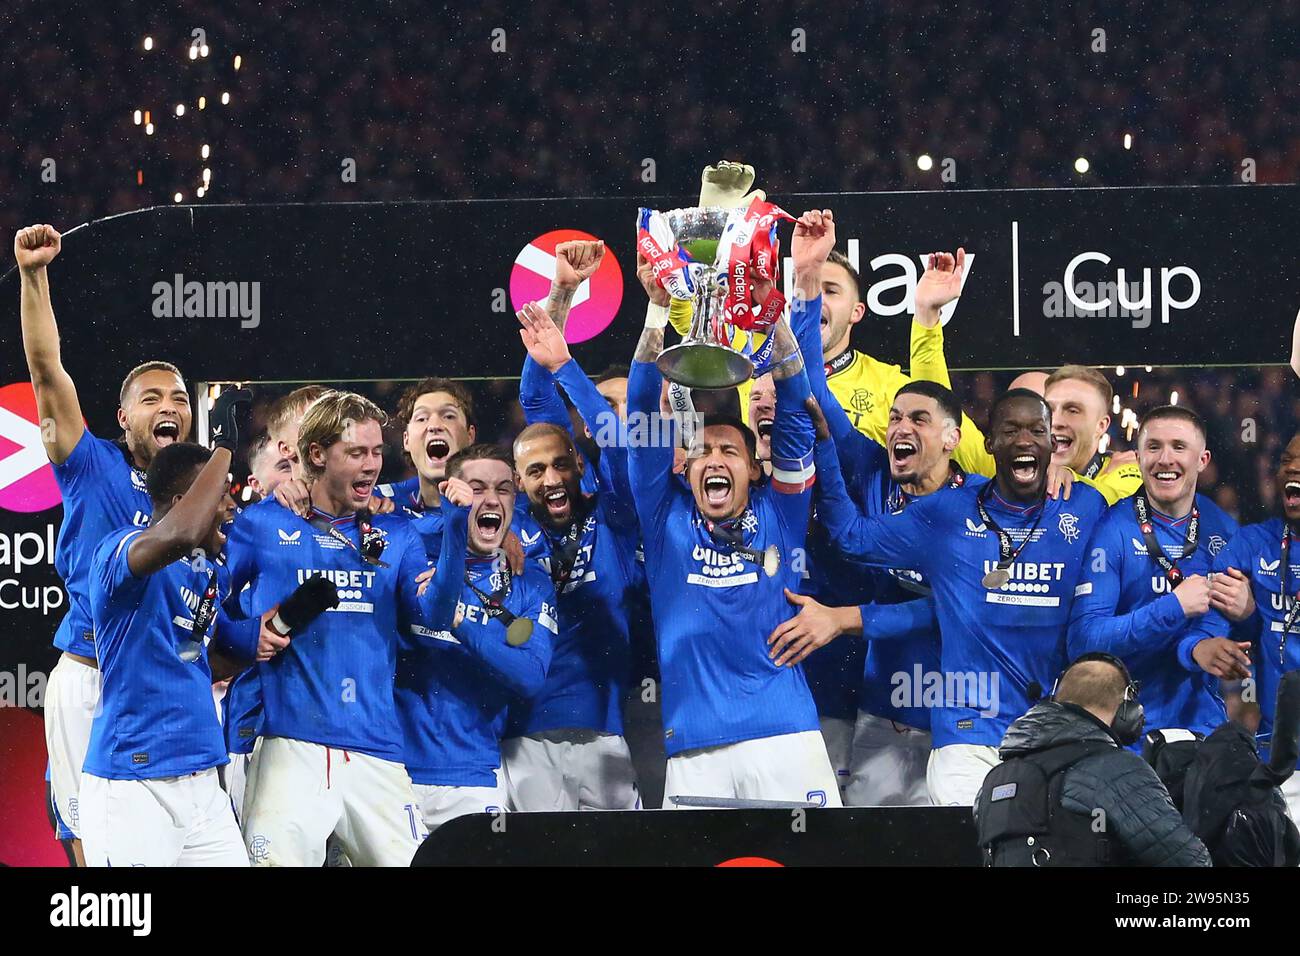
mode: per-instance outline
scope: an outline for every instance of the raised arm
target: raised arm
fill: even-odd
[[[127,558],[131,573],[140,579],[180,558],[195,551],[210,536],[216,511],[227,491],[233,451],[238,445],[238,419],[251,403],[252,393],[246,389],[227,389],[218,398],[210,414],[214,447],[210,457],[187,491],[166,512],[164,516],[131,542]]]
[[[50,461],[59,465],[68,458],[83,434],[84,422],[75,385],[61,362],[60,340],[50,297],[47,266],[61,251],[61,235],[49,224],[31,226],[18,231],[13,244],[20,275],[20,308],[22,340],[42,426],[42,441]],[[51,422],[53,427],[45,427],[46,422]]]
[[[657,304],[652,300],[648,305],[643,330],[631,363],[628,384],[628,420],[649,423],[661,421],[660,402],[663,380],[655,363],[663,347],[668,308]],[[656,527],[672,492],[672,470],[675,442],[640,441],[629,444],[628,452],[629,479],[636,490],[635,503],[638,517],[642,527]],[[647,432],[660,433],[660,429],[647,427]]]
[[[951,388],[951,381],[945,357],[941,309],[960,295],[966,260],[965,248],[958,248],[956,255],[942,252],[930,254],[926,270],[918,282],[915,297],[915,316],[911,327],[910,346],[910,373],[913,378],[932,381]],[[968,416],[964,415],[960,423],[961,437],[953,457],[965,471],[992,477],[995,469],[994,462],[984,446],[984,435]]]
[[[868,518],[848,495],[844,485],[833,441],[819,436],[814,452],[818,478],[816,487],[818,515],[836,549],[846,556],[862,562],[886,567],[925,570],[925,557],[936,552],[938,531],[927,517],[938,496],[928,496],[913,502],[900,513]]]
[[[428,586],[419,593],[419,610],[425,624],[435,631],[450,630],[455,622],[457,606],[464,587],[469,514],[474,495],[467,483],[458,478],[448,478],[443,488],[441,504],[443,510],[443,534],[434,575]],[[407,586],[415,577],[403,574],[402,585]]]
[[[220,447],[215,450],[189,488],[161,519],[130,541],[127,566],[135,577],[144,578],[198,549],[212,532],[215,513],[228,488],[228,480],[231,464],[231,454],[228,448]]]

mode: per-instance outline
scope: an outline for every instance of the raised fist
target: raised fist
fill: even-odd
[[[452,477],[445,480],[440,489],[442,496],[451,504],[458,507],[467,508],[473,504],[474,497],[473,490],[463,479]]]
[[[645,290],[651,302],[659,306],[667,308],[670,304],[671,298],[668,292],[659,284],[654,275],[652,264],[643,257],[638,250],[637,257],[637,278]]]
[[[61,234],[49,224],[35,225],[19,230],[15,237],[14,246],[15,257],[19,268],[26,271],[46,267],[61,251]]]
[[[555,252],[556,270],[554,282],[562,288],[575,289],[584,281],[590,278],[599,266],[605,253],[604,240],[570,240],[557,245]]]
[[[836,237],[833,212],[828,209],[806,211],[796,220],[791,247],[795,276],[807,271],[819,270],[835,246]]]

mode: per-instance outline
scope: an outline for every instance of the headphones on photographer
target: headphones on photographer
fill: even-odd
[[[1059,684],[1067,672],[1078,664],[1090,661],[1104,661],[1119,670],[1126,684],[1122,700],[1109,726],[1110,731],[1120,744],[1127,747],[1137,742],[1141,736],[1145,723],[1144,709],[1139,699],[1140,683],[1134,680],[1123,661],[1117,656],[1102,651],[1096,651],[1083,654],[1068,664],[1054,682],[1051,698],[1055,701]]]

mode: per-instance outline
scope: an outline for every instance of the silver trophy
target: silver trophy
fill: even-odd
[[[729,220],[738,210],[718,207],[689,207],[662,212],[677,244],[694,260],[687,266],[695,289],[691,327],[681,342],[662,351],[657,360],[657,367],[666,379],[692,389],[719,389],[735,387],[753,377],[754,364],[748,356],[731,346],[733,329],[725,319],[725,264],[717,261],[721,236]]]

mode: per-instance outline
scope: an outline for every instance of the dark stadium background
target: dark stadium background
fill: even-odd
[[[768,6],[719,1],[677,11],[654,5],[558,4],[296,3],[92,3],[55,18],[48,3],[8,0],[0,21],[0,248],[7,257],[14,229],[35,221],[62,228],[182,198],[185,204],[663,196],[693,194],[701,166],[724,157],[753,164],[772,199],[799,192],[1241,184],[1245,157],[1258,184],[1294,183],[1300,161],[1300,4],[1205,6],[1166,2],[1018,5],[1015,9],[929,2]],[[1215,458],[1201,485],[1242,522],[1260,519],[1275,504],[1271,476],[1280,447],[1300,423],[1292,372],[1283,365],[1258,368],[1130,368],[1114,381],[1126,406],[1139,412],[1176,392],[1207,419]],[[38,715],[0,711],[0,863],[61,860],[44,829],[32,773],[43,761]],[[512,379],[476,382],[483,438],[506,441],[522,425]],[[970,370],[953,376],[967,411],[982,425],[991,399],[1014,373]],[[50,635],[5,630],[0,665],[40,659]],[[16,302],[5,301],[4,350],[19,350]],[[1222,316],[1227,337],[1250,336],[1253,315]],[[400,384],[374,381],[364,388],[391,409]],[[110,412],[99,395],[82,395],[99,432]],[[188,58],[193,28],[205,29],[210,55]],[[372,330],[380,348],[400,347],[378,321]],[[1247,417],[1260,423],[1258,442],[1240,440]],[[152,110],[153,136],[132,119],[144,107]],[[356,182],[340,180],[343,158],[356,159]],[[865,323],[854,344],[876,355]],[[389,478],[401,477],[399,446],[393,445]],[[943,159],[955,160],[955,181],[941,178]],[[204,197],[195,195],[205,165],[212,175]],[[57,164],[53,183],[40,177],[46,158]],[[505,52],[490,48],[496,29],[505,30]],[[791,50],[794,31],[805,31],[805,52]],[[1112,426],[1113,447],[1129,447],[1124,432]],[[1105,30],[1105,52],[1092,51],[1097,29]],[[1206,342],[1204,364],[1215,365],[1216,343]],[[501,349],[522,355],[511,332]],[[114,353],[118,377],[132,360]],[[54,283],[74,281],[55,264]]]

